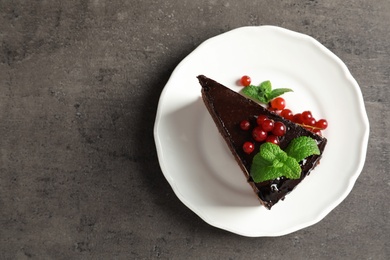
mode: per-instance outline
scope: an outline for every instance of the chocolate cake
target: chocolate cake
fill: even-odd
[[[248,182],[251,186],[262,204],[269,209],[294,189],[317,165],[321,157],[327,141],[326,138],[320,136],[308,130],[297,124],[290,121],[267,109],[255,102],[211,79],[199,74],[198,79],[202,87],[201,91],[203,100],[219,131],[227,144],[244,174]],[[320,151],[320,155],[312,155],[299,163],[302,171],[299,179],[290,179],[282,177],[272,180],[256,183],[253,180],[250,174],[250,170],[253,158],[255,153],[248,154],[244,152],[242,148],[244,143],[252,138],[251,132],[240,129],[240,121],[247,120],[254,124],[258,115],[265,115],[270,119],[283,122],[286,127],[286,133],[280,140],[279,147],[284,150],[293,139],[302,136],[309,136],[315,140]],[[255,142],[255,150],[259,151],[260,143]]]

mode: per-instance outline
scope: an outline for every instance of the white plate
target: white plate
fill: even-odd
[[[210,225],[238,234],[251,237],[284,235],[316,223],[322,219],[349,194],[364,165],[369,132],[369,125],[361,93],[358,85],[342,61],[317,41],[309,36],[273,26],[239,28],[207,40],[197,48],[177,66],[161,94],[155,124],[154,133],[158,156],[163,173],[177,196],[183,203]],[[259,83],[265,80],[270,80],[275,88],[286,87],[291,88],[295,91],[284,94],[288,107],[295,112],[311,110],[316,118],[327,118],[330,127],[322,133],[328,138],[328,143],[319,166],[291,193],[269,210],[261,206],[219,133],[201,99],[201,89],[196,76],[203,74],[237,91],[241,90],[236,81],[243,75],[250,75],[253,83]]]

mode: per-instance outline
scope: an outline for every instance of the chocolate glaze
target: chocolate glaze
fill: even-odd
[[[198,79],[202,87],[202,98],[215,123],[241,168],[251,186],[258,196],[261,203],[269,209],[276,203],[294,189],[315,167],[318,163],[321,157],[327,141],[326,139],[290,121],[285,119],[261,106],[257,103],[251,100],[213,80],[208,78],[203,75],[199,75]],[[305,161],[300,163],[302,170],[300,179],[294,180],[283,177],[275,180],[256,183],[255,184],[249,174],[253,158],[256,153],[247,154],[241,149],[244,142],[253,140],[251,132],[242,130],[239,125],[242,120],[250,120],[252,126],[256,124],[256,117],[263,114],[273,120],[283,122],[287,128],[286,134],[280,140],[280,145],[281,149],[285,149],[292,139],[301,136],[309,136],[316,140],[321,154],[308,157]],[[261,143],[255,142],[255,151],[258,151]]]

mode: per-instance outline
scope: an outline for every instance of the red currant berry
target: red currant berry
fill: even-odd
[[[323,119],[321,119],[317,121],[315,126],[320,129],[323,130],[325,130],[327,128],[328,124],[327,120]]]
[[[276,97],[278,98],[275,98],[270,102],[271,106],[274,110],[283,110],[285,108],[286,104],[285,100],[281,97]]]
[[[313,118],[308,118],[304,119],[303,123],[308,126],[315,126],[316,124],[316,120]]]
[[[303,112],[302,113],[302,117],[303,121],[313,118],[312,113],[309,111],[305,111]]]
[[[265,141],[267,137],[267,132],[263,130],[260,126],[258,126],[254,128],[252,132],[252,135],[255,141],[260,142]]]
[[[280,114],[280,115],[286,119],[290,120],[292,121],[294,117],[294,116],[291,110],[289,109],[283,109]]]
[[[279,139],[278,137],[273,135],[269,135],[266,140],[266,142],[269,142],[274,144],[279,145]]]
[[[241,120],[240,127],[241,129],[246,131],[247,130],[251,129],[250,128],[250,122],[247,120],[243,120],[242,122]]]
[[[253,143],[251,142],[245,142],[243,145],[243,151],[248,154],[252,153],[254,151],[254,147],[255,147]]]
[[[251,78],[249,76],[245,75],[241,77],[240,81],[241,85],[245,87],[250,85],[251,83]]]
[[[268,132],[272,131],[272,130],[274,127],[274,121],[269,119],[264,120],[261,125],[261,126],[264,131]]]
[[[272,134],[276,136],[281,136],[285,135],[286,131],[286,125],[285,127],[284,123],[280,122],[275,122],[274,125],[274,127],[272,131]]]
[[[302,114],[300,113],[298,113],[294,115],[293,122],[297,123],[298,124],[302,124],[303,122]]]
[[[267,119],[268,119],[268,117],[264,115],[259,115],[256,120],[257,124],[260,126],[261,126],[263,121]]]

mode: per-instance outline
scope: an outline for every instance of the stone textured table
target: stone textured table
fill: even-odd
[[[371,0],[319,1],[315,0],[247,1],[151,1],[15,1],[5,0],[0,3],[0,259],[279,259],[390,259],[389,196],[389,151],[390,19],[390,0]],[[207,224],[180,202],[165,179],[159,166],[153,136],[153,128],[159,96],[175,66],[196,47],[208,38],[241,26],[265,24],[279,26],[313,36],[342,59],[360,85],[371,126],[370,138],[365,166],[350,195],[334,210],[317,224],[285,236],[270,238],[246,238],[215,228]]]

